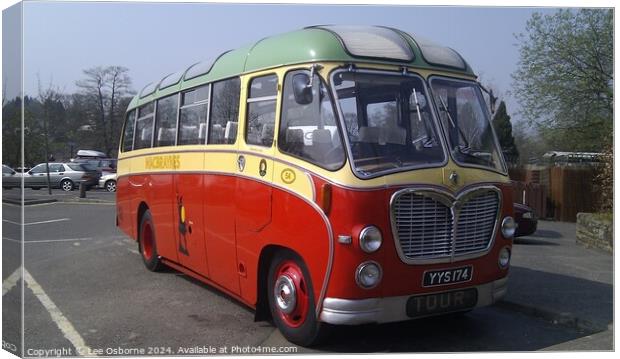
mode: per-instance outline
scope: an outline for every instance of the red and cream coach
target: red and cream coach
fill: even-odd
[[[118,168],[117,225],[138,242],[145,266],[154,271],[166,265],[208,283],[256,310],[257,319],[271,318],[289,341],[306,346],[318,342],[328,324],[343,325],[391,322],[469,310],[494,303],[505,294],[514,229],[510,183],[481,89],[471,68],[456,51],[395,29],[365,26],[316,26],[264,39],[243,48],[223,53],[214,61],[198,63],[144,87],[129,105],[121,140]]]

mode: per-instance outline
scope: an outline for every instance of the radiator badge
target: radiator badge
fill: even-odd
[[[454,185],[457,185],[458,183],[458,174],[454,171],[452,171],[449,177],[450,182]]]

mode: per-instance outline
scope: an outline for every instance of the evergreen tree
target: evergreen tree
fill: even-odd
[[[496,133],[503,153],[508,163],[514,164],[518,163],[519,154],[512,132],[512,125],[510,121],[510,117],[507,112],[505,102],[501,101],[492,121],[494,129]]]

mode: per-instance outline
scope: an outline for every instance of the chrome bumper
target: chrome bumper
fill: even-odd
[[[407,301],[414,295],[408,295],[404,296],[364,299],[358,300],[352,299],[326,298],[323,302],[323,306],[320,316],[320,320],[327,323],[338,325],[354,325],[370,323],[383,323],[401,321],[413,319],[406,314],[406,307]],[[501,299],[507,293],[507,284],[508,276],[499,280],[470,288],[476,288],[478,292],[478,300],[475,307],[481,307],[490,305]]]

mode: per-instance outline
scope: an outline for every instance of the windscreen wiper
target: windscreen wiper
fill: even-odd
[[[420,123],[423,123],[425,131],[426,131],[426,139],[423,144],[425,148],[429,148],[432,147],[436,144],[433,137],[430,134],[432,133],[428,123],[422,119],[421,114],[419,102],[417,96],[417,91],[414,87],[413,90],[413,94],[415,102],[417,116]]]
[[[464,142],[466,146],[458,146],[458,148],[460,152],[467,151],[467,153],[470,149],[470,146],[468,141],[460,127],[456,125],[441,96],[438,96],[441,106],[441,110],[442,110],[446,113],[452,127],[457,129],[460,136]]]

